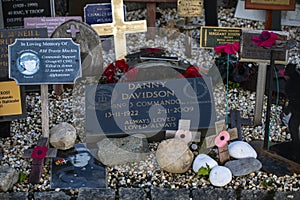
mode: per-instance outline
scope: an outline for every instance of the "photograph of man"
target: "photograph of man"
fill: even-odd
[[[35,54],[31,52],[25,52],[21,54],[17,61],[17,65],[18,69],[22,74],[27,75],[32,75],[36,73],[39,69],[40,60],[39,59],[36,54]]]
[[[106,188],[106,171],[105,167],[101,165],[101,163],[94,158],[85,146],[84,144],[75,144],[75,147],[69,150],[61,151],[60,149],[58,152],[58,157],[54,158],[52,164],[51,188],[60,188],[64,189],[75,188],[87,187],[92,188]]]

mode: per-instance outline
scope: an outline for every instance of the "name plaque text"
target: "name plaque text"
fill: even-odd
[[[207,78],[193,78],[191,79],[158,80],[138,82],[96,85],[91,85],[86,88],[86,129],[88,133],[95,134],[118,134],[141,133],[157,133],[163,130],[177,130],[179,119],[187,119],[191,120],[191,129],[195,129],[211,127],[214,123],[215,119],[215,114],[213,97],[211,91],[211,79]]]

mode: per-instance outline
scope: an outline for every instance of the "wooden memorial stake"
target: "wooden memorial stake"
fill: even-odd
[[[146,22],[145,20],[137,21],[126,22],[124,21],[124,17],[123,0],[113,0],[111,1],[112,9],[112,18],[113,22],[112,23],[104,24],[96,24],[92,25],[92,26],[99,35],[99,36],[108,35],[113,35],[114,37],[114,44],[116,60],[122,59],[125,58],[126,52],[126,39],[125,34],[128,33],[144,32],[147,31]]]
[[[44,158],[33,158],[32,162],[30,175],[29,178],[29,182],[35,184],[39,183],[41,178],[43,165],[44,161]],[[37,147],[48,147],[48,138],[47,138],[44,137],[37,141]],[[48,158],[52,158],[56,157],[57,151],[57,149],[51,148],[49,148],[46,153],[46,157]],[[25,150],[23,157],[24,158],[31,158],[32,155],[34,151],[34,149],[27,149],[29,150]]]
[[[242,140],[242,125],[246,125],[250,126],[253,125],[251,119],[243,118],[241,118],[240,111],[236,110],[230,110],[229,121],[230,127],[234,127],[237,128],[238,134],[238,140]]]
[[[191,142],[200,142],[201,138],[201,132],[194,131],[190,131],[190,125],[191,121],[190,120],[186,120],[180,119],[179,122],[178,126],[178,130],[177,131],[171,130],[167,130],[166,133],[166,139],[173,138],[183,139],[188,145]]]
[[[219,162],[221,165],[223,164],[230,159],[230,156],[228,150],[228,142],[231,140],[237,139],[238,137],[237,128],[234,128],[227,131],[229,132],[225,131],[226,126],[225,121],[226,120],[222,120],[215,123],[216,130],[216,134],[208,136],[207,136],[205,140],[207,149],[208,148],[212,148],[210,147],[217,146],[218,148],[219,158]]]

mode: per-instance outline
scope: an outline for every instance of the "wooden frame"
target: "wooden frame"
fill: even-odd
[[[265,0],[245,0],[245,8],[248,9],[268,10],[288,10],[292,11],[295,10],[295,0],[275,0],[271,1]]]

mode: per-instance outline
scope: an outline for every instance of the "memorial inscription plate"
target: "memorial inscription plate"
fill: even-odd
[[[74,83],[75,79],[81,76],[80,53],[79,45],[73,42],[71,38],[58,39],[42,38],[35,38],[33,39],[16,39],[15,43],[8,46],[9,58],[9,77],[15,79],[19,85],[25,85],[56,84]]]
[[[46,38],[47,36],[47,30],[48,29],[45,28],[41,29],[0,29],[0,80],[7,80],[8,78],[8,45],[12,44],[15,40],[17,38]]]
[[[2,13],[4,26],[5,28],[14,27],[23,27],[23,21],[24,17],[40,17],[51,16],[51,10],[55,10],[50,8],[54,7],[54,1],[52,0],[44,1],[46,0],[30,0],[32,1],[24,0],[1,0],[2,7],[0,9]]]
[[[207,78],[194,78],[190,79],[156,80],[149,81],[125,83],[96,85],[91,85],[86,88],[86,129],[89,134],[106,134],[111,135],[137,133],[157,133],[163,130],[177,130],[179,119],[191,120],[191,130],[195,130],[209,127],[215,123],[215,117],[214,104],[211,87],[211,79]]]
[[[240,55],[240,59],[241,61],[250,62],[261,62],[265,63],[266,62],[270,62],[271,54],[271,50],[266,48],[256,46],[251,40],[252,37],[256,35],[260,35],[262,31],[258,30],[243,30],[242,35],[241,44]],[[287,56],[287,51],[275,51],[274,54],[275,63],[280,64],[286,64]],[[282,32],[278,31],[272,31],[282,36],[286,39],[287,39],[287,33]]]
[[[271,10],[295,10],[295,0],[245,0],[245,8],[248,9],[254,9]]]
[[[177,5],[178,11],[178,15],[184,17],[191,17],[198,16],[202,15],[203,11],[203,0],[178,0]]]
[[[239,42],[240,40],[242,30],[239,28],[228,28],[218,27],[202,26],[200,32],[200,47],[203,48],[212,49],[216,46],[225,44],[226,43],[232,43]]]

